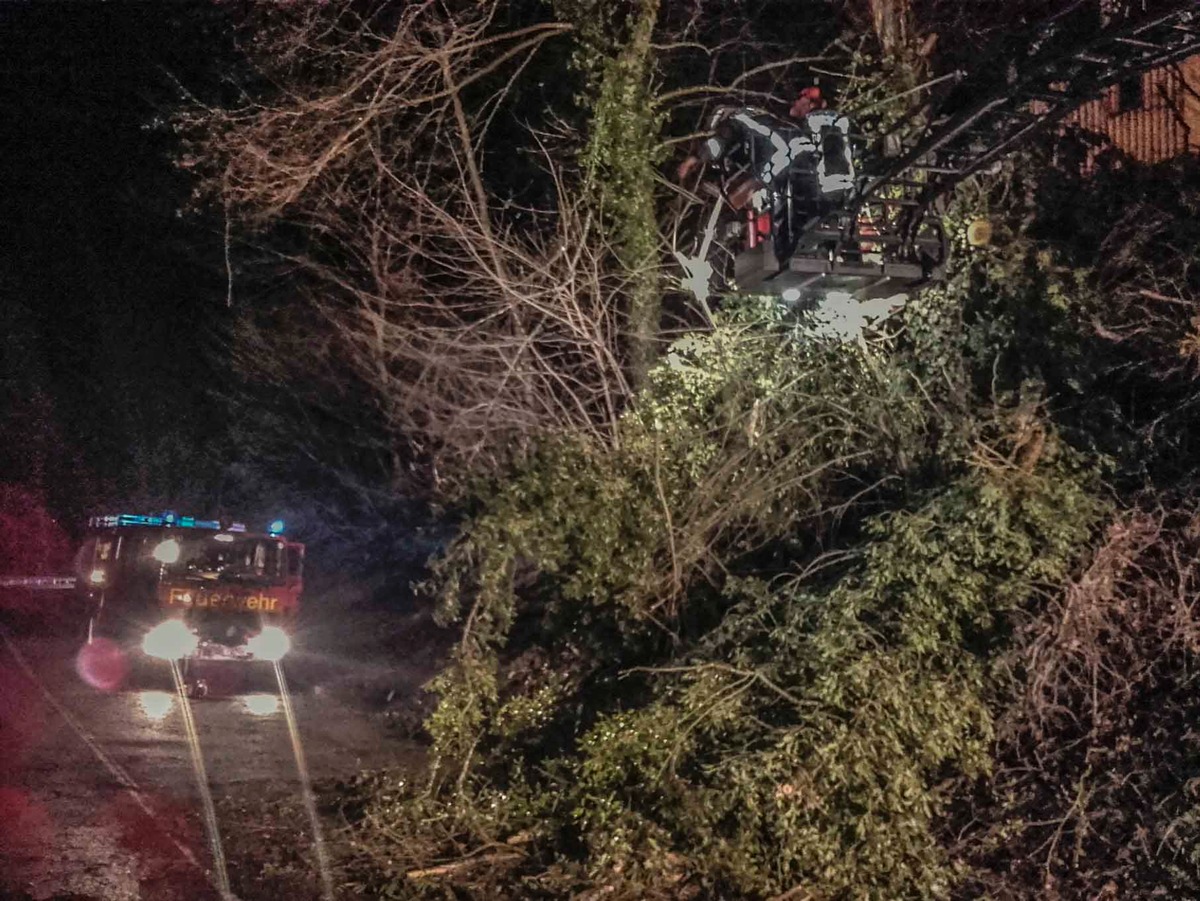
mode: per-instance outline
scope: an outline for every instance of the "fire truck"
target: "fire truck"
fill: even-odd
[[[277,520],[261,532],[249,531],[244,524],[198,519],[166,512],[159,514],[118,514],[92,517],[75,561],[76,587],[87,614],[87,644],[105,641],[132,655],[139,651],[150,657],[183,662],[193,688],[203,694],[202,663],[263,660],[277,662],[288,653],[302,589],[304,545],[284,538],[284,522]]]

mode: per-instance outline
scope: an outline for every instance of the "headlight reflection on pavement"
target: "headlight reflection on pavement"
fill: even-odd
[[[269,716],[278,712],[280,705],[279,699],[276,695],[268,693],[255,693],[244,695],[240,698],[241,702],[250,713],[259,716]]]
[[[144,715],[150,720],[159,721],[166,717],[174,707],[175,700],[172,694],[164,691],[143,691],[138,693],[138,703]]]

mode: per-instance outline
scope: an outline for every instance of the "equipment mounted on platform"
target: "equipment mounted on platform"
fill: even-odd
[[[719,198],[703,234],[695,236],[700,258],[676,254],[686,270],[689,291],[705,293],[694,274],[713,272],[707,291],[776,295],[790,306],[813,306],[832,294],[864,301],[903,300],[913,289],[942,278],[950,248],[939,217],[946,200],[964,179],[988,169],[1032,135],[1049,128],[1108,86],[1200,53],[1200,13],[1195,2],[1174,2],[1088,30],[1079,30],[1078,22],[1063,13],[1041,23],[1017,56],[985,60],[975,72],[944,75],[920,101],[922,126],[913,134],[913,117],[869,140],[829,109],[815,89],[805,88],[791,108],[791,122],[750,107],[720,109],[710,121],[713,136],[678,168],[681,182],[703,164]]]

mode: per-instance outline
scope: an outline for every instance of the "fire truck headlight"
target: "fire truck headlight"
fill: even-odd
[[[173,564],[179,560],[181,548],[179,542],[172,537],[161,542],[153,549],[152,554],[153,558],[164,564]]]
[[[181,620],[172,619],[160,624],[147,633],[143,641],[143,649],[147,655],[163,660],[174,660],[194,654],[198,646],[198,638]]]
[[[105,581],[106,577],[105,572],[101,569],[94,569],[89,576],[90,583],[94,585],[102,585]]]
[[[245,648],[256,658],[269,661],[277,661],[283,658],[290,650],[291,644],[289,637],[283,629],[275,626],[265,626],[262,631],[248,640]]]

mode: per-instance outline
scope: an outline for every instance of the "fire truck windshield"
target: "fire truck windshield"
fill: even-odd
[[[173,536],[171,540],[177,541],[179,546],[178,559],[165,567],[172,575],[199,580],[244,581],[267,583],[280,581],[283,575],[283,556],[281,543],[270,539],[232,536],[223,533],[216,536]]]

